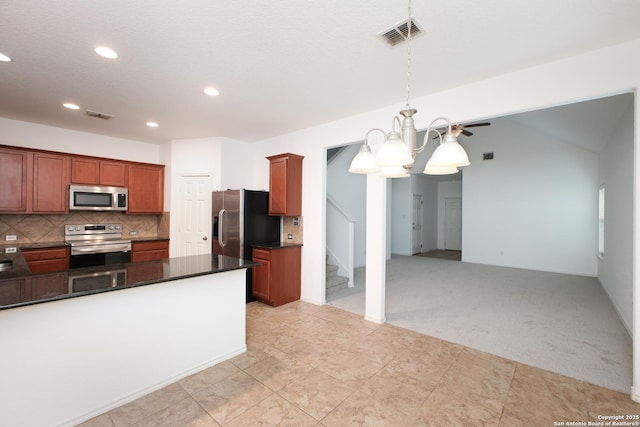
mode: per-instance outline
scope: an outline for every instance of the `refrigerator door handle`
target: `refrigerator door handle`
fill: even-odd
[[[225,247],[226,246],[226,242],[224,240],[224,213],[226,213],[226,209],[221,209],[219,213],[219,226],[218,224],[219,230],[218,229],[219,235],[219,243],[221,247]]]

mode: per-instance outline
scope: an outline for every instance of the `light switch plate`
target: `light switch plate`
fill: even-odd
[[[17,239],[17,235],[6,235],[5,237],[5,241],[16,241]]]
[[[17,253],[17,248],[15,247],[9,247],[5,248],[5,253],[8,254],[13,254]]]

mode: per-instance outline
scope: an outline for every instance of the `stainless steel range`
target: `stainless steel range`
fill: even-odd
[[[125,263],[130,261],[131,257],[131,240],[122,240],[122,228],[121,224],[109,223],[104,224],[69,224],[65,225],[65,242],[71,246],[70,268],[75,268]]]

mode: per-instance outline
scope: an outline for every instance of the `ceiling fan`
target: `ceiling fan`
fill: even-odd
[[[472,136],[473,133],[465,129],[467,128],[485,126],[491,125],[491,122],[484,122],[482,123],[478,123],[463,125],[465,124],[455,124],[451,126],[452,134],[457,138],[461,134],[467,136]],[[444,136],[448,128],[441,128],[437,130]],[[437,139],[439,135],[437,135],[432,139]]]

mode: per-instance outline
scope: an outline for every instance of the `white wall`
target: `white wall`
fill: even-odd
[[[401,255],[412,255],[412,191],[411,178],[391,179],[392,189],[388,196],[391,202],[391,214],[390,218],[391,234],[390,247],[391,253]]]
[[[463,172],[463,236],[462,259],[468,262],[591,276],[597,275],[597,230],[593,227],[597,222],[597,154],[528,129],[507,118],[492,120],[492,125],[475,134],[465,146],[472,162]],[[494,152],[495,159],[483,161],[481,154],[486,151]]]
[[[600,157],[599,174],[599,184],[605,186],[605,253],[604,258],[598,260],[598,277],[628,331],[633,331],[633,290],[632,286],[633,274],[633,243],[631,231],[633,227],[632,205],[633,191],[633,130],[634,110],[632,104],[617,127],[617,131],[612,135]]]
[[[26,122],[0,118],[0,144],[68,153],[158,164],[160,160],[160,145],[76,131]]]
[[[426,175],[422,174],[412,174],[411,178],[412,180],[413,194],[423,195],[423,201],[422,236],[422,252],[426,252],[437,248],[438,224],[438,182]]]
[[[462,180],[452,180],[450,181],[442,181],[438,182],[437,191],[437,249],[445,249],[445,200],[448,198],[462,198]],[[464,234],[465,230],[463,225],[462,230],[463,240],[464,242]],[[465,208],[463,199],[463,214]]]
[[[361,144],[353,144],[334,157],[327,166],[327,195],[331,196],[346,213],[356,221],[354,225],[354,264],[356,268],[361,267],[365,265],[365,243],[366,221],[366,176],[362,174],[353,174],[348,171],[351,161],[358,151]]]

